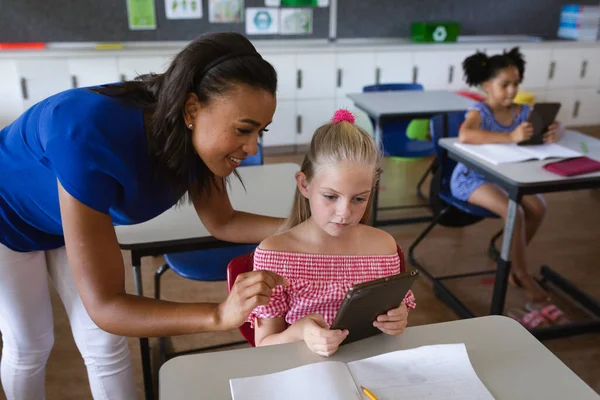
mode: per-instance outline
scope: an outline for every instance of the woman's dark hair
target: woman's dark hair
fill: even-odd
[[[478,52],[466,58],[462,64],[467,84],[470,86],[477,86],[495,77],[500,70],[512,66],[516,67],[519,72],[520,78],[519,82],[523,82],[525,63],[523,56],[520,52],[517,46],[508,52],[504,51],[503,53],[489,57],[484,53]]]
[[[263,60],[249,40],[240,34],[220,32],[203,34],[197,37],[175,56],[166,72],[159,74],[140,75],[134,80],[95,88],[94,92],[119,98],[142,109],[153,116],[146,128],[150,154],[154,161],[157,176],[167,184],[174,195],[181,196],[196,184],[200,193],[207,194],[217,182],[214,175],[193,149],[191,133],[184,120],[184,109],[189,93],[194,93],[201,103],[207,104],[215,97],[225,94],[240,84],[266,91],[275,95],[277,87],[277,75],[271,64]]]

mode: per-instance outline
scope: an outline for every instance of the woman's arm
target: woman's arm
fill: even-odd
[[[503,132],[496,132],[486,131],[481,129],[481,116],[479,112],[475,110],[468,111],[468,113],[466,118],[459,131],[459,140],[461,143],[474,144],[508,143],[513,143],[515,140],[513,133],[507,134]],[[520,129],[521,125],[515,130],[516,131]]]
[[[204,303],[177,303],[157,300],[127,294],[125,290],[124,266],[120,250],[110,216],[92,209],[73,197],[58,183],[59,200],[67,253],[77,286],[84,305],[91,318],[101,329],[118,335],[143,337],[162,336],[170,336],[208,331],[228,330],[240,326],[256,306],[268,304],[272,287],[284,283],[284,279],[277,275],[267,271],[253,272],[240,275],[227,299],[222,304]]]
[[[267,237],[275,234],[283,222],[283,218],[275,218],[238,211],[233,209],[227,191],[218,182],[219,188],[213,187],[208,195],[201,194],[194,190],[190,190],[190,195],[195,208],[198,215],[210,233],[218,239],[231,242],[240,243],[258,243]]]

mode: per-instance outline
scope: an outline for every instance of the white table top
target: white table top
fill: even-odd
[[[251,166],[239,168],[238,171],[243,180],[246,190],[233,174],[230,178],[231,186],[228,191],[233,208],[237,210],[269,216],[280,217],[287,217],[291,208],[296,185],[294,175],[299,169],[298,164],[287,163],[283,164],[272,164],[260,166]],[[208,237],[212,236],[204,226],[197,215],[193,205],[185,204],[178,207],[173,207],[162,214],[149,221],[135,225],[119,226],[115,228],[119,244],[124,247],[148,243],[153,243],[187,239]]]
[[[387,117],[395,117],[417,115],[429,115],[431,116],[444,113],[458,111],[466,111],[475,101],[462,96],[450,91],[440,90],[432,90],[430,91],[398,91],[355,93],[347,95],[354,103],[358,107],[374,118]]]
[[[159,399],[180,400],[200,397],[210,399],[231,399],[229,379],[271,373],[311,363],[327,360],[347,362],[397,350],[413,348],[425,345],[452,343],[465,343],[470,360],[478,376],[496,399],[600,399],[598,395],[542,344],[518,323],[510,318],[498,316],[488,316],[477,318],[408,328],[402,335],[395,337],[382,334],[341,347],[335,355],[327,359],[312,353],[302,342],[290,344],[181,356],[167,361],[159,371]]]
[[[580,181],[584,179],[596,178],[600,179],[600,171],[588,174],[569,177],[563,177],[543,169],[544,165],[557,159],[538,160],[514,163],[495,165],[490,163],[455,146],[454,143],[458,142],[458,138],[444,138],[439,141],[440,146],[448,150],[449,153],[453,153],[474,161],[491,173],[502,176],[516,185],[521,186],[529,184],[548,184],[572,181]],[[583,155],[588,157],[600,161],[600,140],[573,130],[568,130],[558,144],[572,149],[577,151],[582,152],[581,142],[585,142],[589,152]]]

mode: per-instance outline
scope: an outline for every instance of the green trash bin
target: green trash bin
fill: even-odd
[[[460,32],[460,24],[457,22],[438,22],[433,21],[429,22],[413,22],[411,26],[411,37],[413,42],[422,43],[433,43],[456,42]]]

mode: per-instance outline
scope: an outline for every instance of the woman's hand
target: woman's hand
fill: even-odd
[[[328,325],[320,314],[310,314],[300,319],[294,323],[294,325],[298,324],[298,328],[302,330],[303,339],[310,350],[320,355],[327,357],[334,354],[338,350],[339,346],[348,335],[348,330],[330,330]]]
[[[239,274],[226,300],[217,306],[215,324],[219,330],[227,330],[236,328],[242,325],[247,319],[251,311],[258,306],[267,305],[273,288],[278,285],[286,286],[290,284],[287,279],[270,271],[263,270]]]
[[[545,143],[554,143],[560,140],[564,132],[564,126],[560,123],[556,121],[550,125],[547,132],[545,133],[543,138]]]
[[[407,326],[408,312],[407,306],[403,303],[397,308],[393,309],[389,311],[385,314],[380,315],[374,323],[372,324],[383,332],[389,335],[398,335],[402,333]]]
[[[513,143],[519,143],[523,141],[528,140],[533,134],[533,125],[529,122],[523,122],[516,127],[510,134],[511,140]]]

